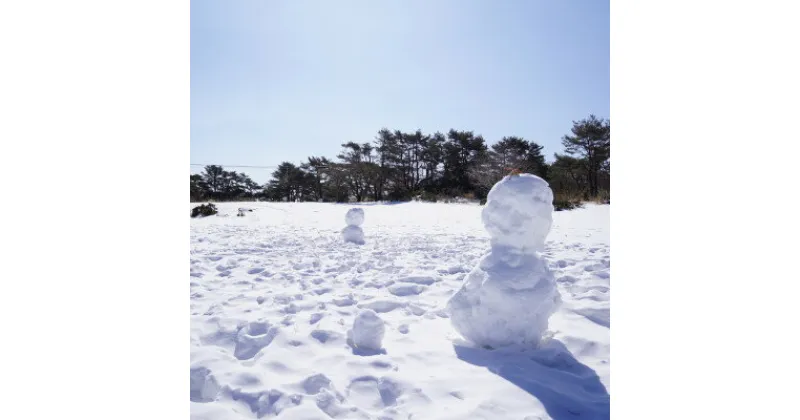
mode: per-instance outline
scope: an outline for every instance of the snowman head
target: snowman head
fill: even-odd
[[[357,226],[355,227],[361,226],[364,222],[364,218],[365,218],[363,209],[359,208],[352,208],[347,211],[345,217],[345,221],[348,226]]]
[[[535,251],[542,250],[552,224],[553,202],[553,194],[547,182],[540,177],[530,174],[519,174],[512,176],[507,176],[493,186],[488,195],[486,204],[482,212],[482,220],[485,227],[491,237],[493,246],[498,245],[522,250]]]

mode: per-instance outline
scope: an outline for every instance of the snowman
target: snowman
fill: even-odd
[[[342,232],[342,236],[345,241],[361,245],[365,244],[363,231],[361,227],[364,221],[364,211],[360,208],[352,208],[345,214],[345,221],[347,225]]]
[[[463,337],[477,345],[494,348],[512,345],[537,347],[548,327],[548,319],[557,309],[561,301],[553,275],[540,255],[552,224],[553,194],[547,182],[533,174],[511,174],[495,184],[488,194],[486,204],[482,211],[482,222],[490,237],[491,250],[466,277],[462,286],[451,298],[447,304],[453,326]]]

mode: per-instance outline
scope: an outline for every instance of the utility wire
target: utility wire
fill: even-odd
[[[277,168],[277,166],[264,166],[242,165],[220,165],[198,164],[191,164],[190,162],[190,166],[219,166],[224,167],[245,168],[257,168],[266,169]]]

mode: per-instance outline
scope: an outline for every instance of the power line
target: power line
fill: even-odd
[[[255,168],[266,169],[277,168],[277,166],[264,166],[242,165],[221,165],[199,164],[191,164],[190,162],[190,166],[219,166],[223,167],[244,168]]]

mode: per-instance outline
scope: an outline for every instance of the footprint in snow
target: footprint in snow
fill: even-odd
[[[247,325],[237,333],[235,341],[234,356],[240,360],[245,360],[253,358],[259,351],[271,343],[279,331],[277,327],[274,327],[267,322],[254,322]]]
[[[404,283],[410,283],[422,285],[431,285],[437,281],[436,277],[428,276],[409,276],[407,277],[401,278],[396,281]]]
[[[564,275],[566,276],[559,277],[555,280],[560,283],[565,283],[572,284],[577,282],[578,280],[577,278],[569,275]]]
[[[322,389],[332,389],[331,380],[323,374],[316,374],[306,378],[301,384],[302,387],[306,394],[311,395],[315,395],[319,393]]]
[[[333,303],[336,305],[340,307],[351,306],[357,303],[357,301],[352,297],[354,296],[347,296],[339,298],[333,299]]]
[[[566,268],[564,267],[575,265],[575,262],[573,261],[563,260],[563,259],[555,262],[555,266],[559,268]]]
[[[314,289],[313,291],[316,295],[320,295],[327,294],[333,291],[333,288],[329,287],[321,287],[323,288]]]
[[[209,369],[205,367],[196,367],[190,369],[190,400],[193,402],[200,402],[202,403],[214,401],[221,388]]]
[[[329,342],[333,343],[335,342],[344,341],[345,336],[341,333],[336,331],[318,329],[311,332],[310,335],[311,337],[320,343],[325,344]]]
[[[374,409],[381,409],[396,405],[398,400],[403,395],[403,388],[399,383],[387,378],[376,378],[372,376],[362,376],[351,381],[346,390],[348,400],[357,406]]]
[[[606,268],[605,264],[601,263],[597,263],[593,264],[585,265],[584,270],[588,272],[592,272],[602,270]]]
[[[371,309],[378,313],[384,313],[389,312],[395,309],[405,307],[407,303],[398,301],[388,300],[377,300],[357,305],[361,309]]]
[[[309,322],[311,325],[315,324],[321,320],[324,316],[324,314],[322,313],[315,313],[311,315]]]
[[[396,296],[407,296],[418,295],[425,290],[425,286],[420,285],[416,284],[396,284],[389,287],[388,289],[390,293]]]

